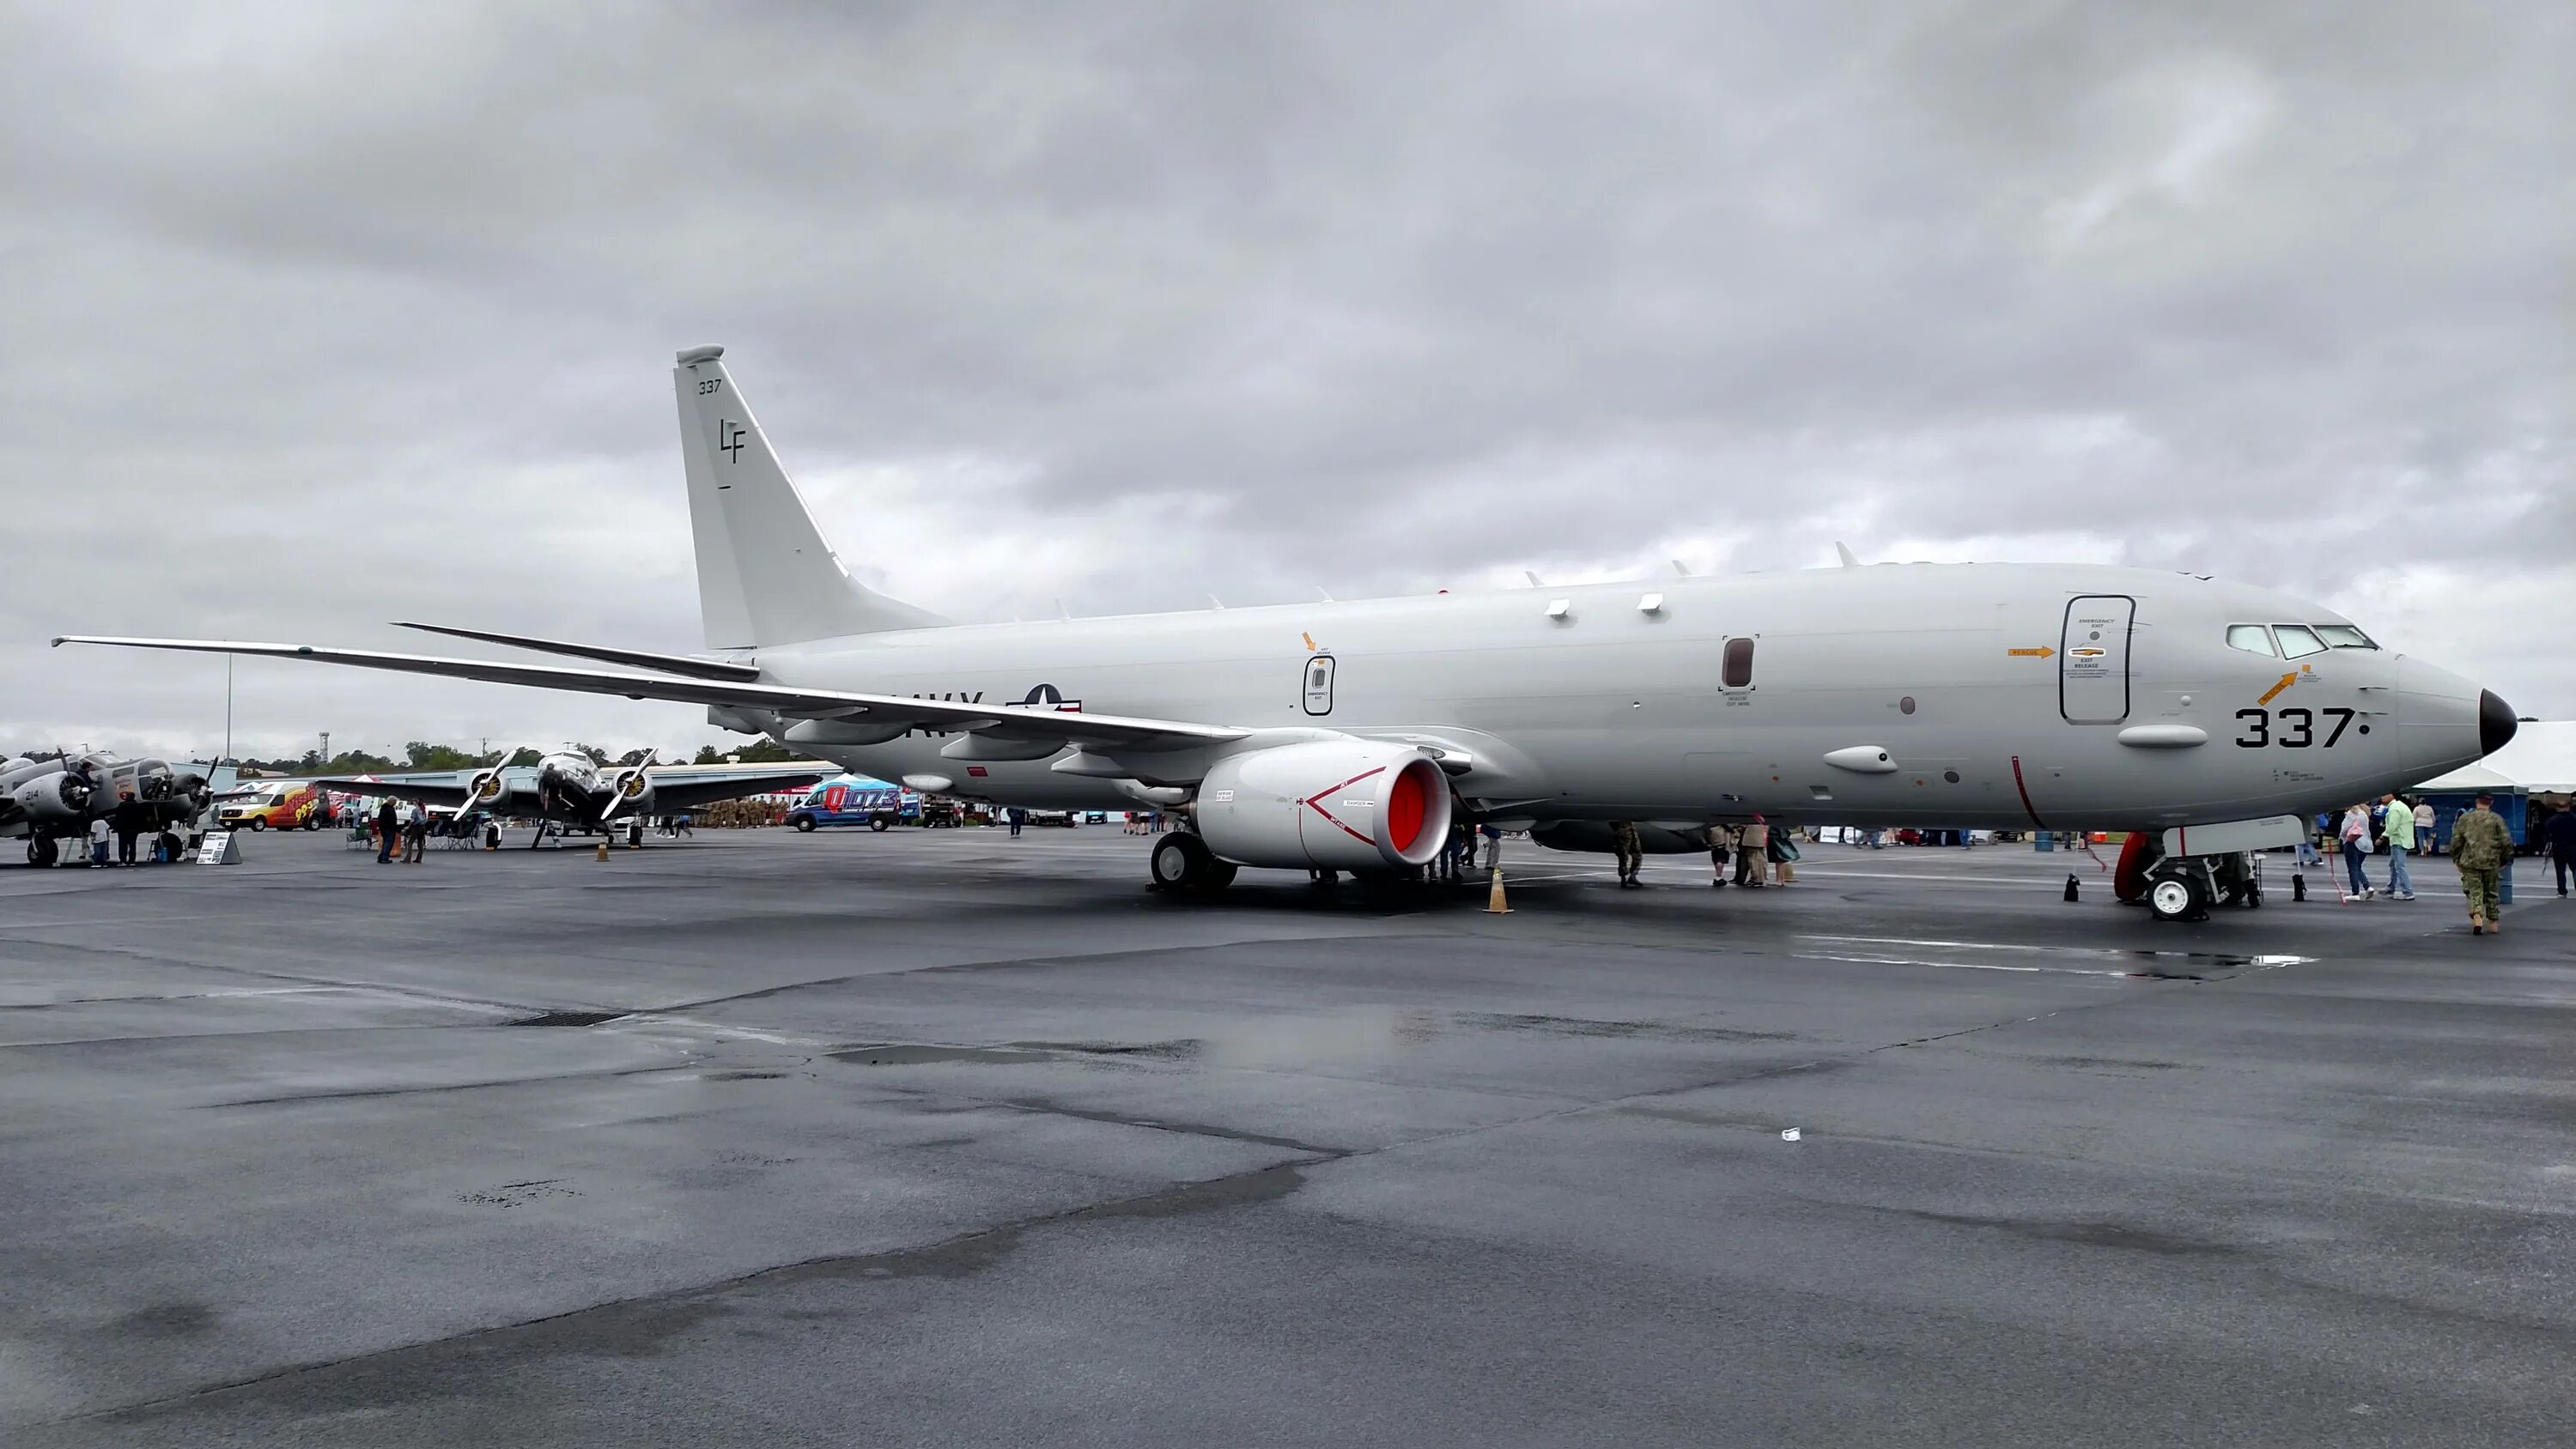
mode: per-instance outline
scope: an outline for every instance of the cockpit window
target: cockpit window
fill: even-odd
[[[2320,640],[2315,631],[2303,625],[2281,624],[2273,626],[2282,655],[2286,659],[2295,659],[2327,650],[2328,646]]]
[[[2346,624],[2320,624],[2314,628],[2329,647],[2339,649],[2375,649],[2379,647],[2356,627]]]
[[[2232,648],[2268,657],[2276,657],[2276,651],[2267,627],[2256,624],[2235,624],[2227,627],[2227,644]]]

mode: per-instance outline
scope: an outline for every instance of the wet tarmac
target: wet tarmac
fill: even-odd
[[[1148,895],[1141,841],[1096,826],[1073,832],[720,833],[597,862],[588,850],[457,854],[382,868],[328,836],[255,838],[238,867],[0,871],[0,1437],[20,1446],[257,1444],[1998,1445],[2249,1443],[2516,1445],[2567,1442],[2576,1396],[2576,914],[2525,872],[2506,936],[2472,940],[2447,866],[2419,863],[2420,902],[2274,904],[2181,928],[2114,906],[2091,861],[2016,848],[1811,852],[1793,889],[1711,891],[1698,861],[1657,859],[1646,891],[1615,890],[1605,863],[1519,848],[1509,916],[1484,914],[1484,892],[1379,899],[1258,872],[1212,903]]]

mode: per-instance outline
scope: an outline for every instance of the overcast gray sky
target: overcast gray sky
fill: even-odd
[[[1640,573],[1675,555],[1706,571],[1820,566],[1840,538],[1871,559],[2122,560],[2302,589],[2545,716],[2576,715],[2576,6],[2534,4],[1931,4],[652,6],[12,4],[0,18],[7,588],[0,591],[0,744],[205,750],[222,731],[223,661],[46,649],[58,631],[202,634],[420,649],[395,617],[679,649],[699,640],[668,366],[676,348],[716,341],[845,556],[896,595],[966,619],[1282,600]],[[237,675],[237,751],[481,738],[686,746],[717,737],[694,710],[251,661]]]

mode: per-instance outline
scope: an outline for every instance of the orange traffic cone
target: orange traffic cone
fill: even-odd
[[[1506,898],[1503,874],[1498,866],[1492,870],[1488,905],[1485,911],[1490,914],[1500,914],[1511,913]]]
[[[605,863],[609,858],[609,843],[604,839],[596,845],[595,859]]]

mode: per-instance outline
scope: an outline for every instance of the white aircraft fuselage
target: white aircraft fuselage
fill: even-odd
[[[1016,704],[1042,686],[1085,710],[1454,745],[1476,760],[1458,787],[1504,815],[1696,824],[1741,817],[2002,828],[2158,826],[2338,808],[2480,757],[2480,688],[2457,675],[2381,648],[2330,648],[2294,660],[2228,646],[2230,625],[2348,625],[2339,614],[2278,592],[2173,573],[2099,566],[1912,564],[1044,622],[890,631],[759,651],[762,673],[785,683]],[[1135,807],[1112,782],[1058,773],[1045,761],[965,761],[943,755],[961,736],[920,730],[876,745],[833,742],[848,726],[808,720],[782,730],[786,741],[865,774],[948,777],[957,793],[1052,809]],[[1742,687],[1728,687],[1728,641],[1752,640]],[[2125,639],[2088,624],[2128,607]],[[1306,688],[1317,660],[1330,661],[1323,690]]]

